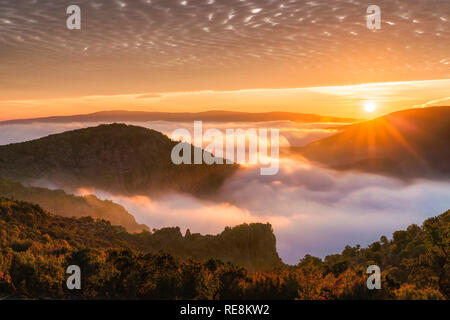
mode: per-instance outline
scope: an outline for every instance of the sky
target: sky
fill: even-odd
[[[277,241],[277,251],[285,263],[296,264],[306,253],[321,257],[342,251],[346,245],[360,245],[364,247],[380,239],[383,234],[391,239],[393,231],[401,230],[414,223],[420,225],[425,219],[439,215],[450,208],[450,181],[413,180],[408,183],[384,176],[355,172],[338,172],[313,165],[301,157],[281,153],[278,174],[271,176],[260,176],[260,165],[241,166],[237,173],[228,179],[218,194],[211,199],[200,199],[190,195],[170,192],[158,198],[147,195],[123,196],[89,188],[65,189],[68,193],[81,195],[94,194],[103,199],[109,199],[125,207],[139,222],[148,225],[151,229],[156,228],[179,226],[183,233],[188,229],[192,232],[206,234],[218,234],[227,226],[234,226],[243,223],[259,222],[272,224]],[[55,133],[98,125],[98,123],[40,123],[0,125],[0,145],[29,140]],[[328,124],[293,123],[286,120],[270,124],[280,130],[280,147],[298,147],[336,133]],[[170,135],[176,128],[185,128],[192,131],[192,124],[159,121],[134,123]],[[256,123],[205,123],[205,130],[214,127],[222,131],[231,128],[254,128]],[[54,184],[39,184],[45,187],[54,188]],[[260,129],[268,125],[259,123]]]
[[[214,109],[257,112],[279,110],[364,118],[410,107],[446,104],[450,95],[450,2],[446,0],[252,0],[83,0],[73,1],[39,0],[0,0],[0,120],[56,115],[65,115],[117,109],[159,111],[202,111]],[[68,30],[66,26],[66,7],[75,3],[81,7],[81,30]],[[366,26],[366,9],[376,3],[381,9],[381,30],[369,30]],[[365,112],[365,106],[372,102],[376,107],[373,113]]]

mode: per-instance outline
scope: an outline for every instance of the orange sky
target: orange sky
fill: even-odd
[[[118,109],[158,111],[200,111],[218,109],[257,112],[278,110],[352,117],[371,117],[391,111],[423,104],[446,104],[450,89],[450,0],[377,0],[381,11],[381,30],[369,30],[366,25],[367,8],[373,1],[316,0],[278,1],[244,1],[240,0],[184,1],[78,0],[82,17],[81,30],[67,30],[66,2],[54,0],[27,2],[4,0],[0,7],[0,120],[56,115],[65,115]],[[364,112],[364,104],[375,103],[376,109],[373,113]],[[349,86],[364,83],[372,85]]]
[[[405,108],[445,105],[450,105],[450,79],[445,80],[437,80],[383,83],[343,86],[317,87],[282,89],[261,89],[222,91],[205,91],[148,93],[96,96],[86,96],[71,98],[64,98],[0,101],[1,114],[0,120],[58,115],[69,115],[111,110],[127,110],[181,112],[186,111],[194,112],[212,110],[226,110],[256,112],[275,111],[283,111],[307,113],[359,118],[369,118]],[[376,109],[372,112],[367,112],[364,107],[368,103],[373,103]]]

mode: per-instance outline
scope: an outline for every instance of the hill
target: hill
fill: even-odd
[[[145,253],[163,251],[182,259],[192,258],[200,260],[214,258],[227,262],[231,262],[252,269],[271,269],[283,265],[276,251],[276,240],[270,224],[245,224],[231,228],[226,228],[221,234],[213,236],[209,235],[191,234],[188,230],[184,237],[178,227],[147,231],[131,234],[121,227],[113,226],[107,221],[90,217],[70,218],[54,215],[43,210],[40,206],[26,202],[0,198],[0,233],[8,242],[15,238],[14,243],[25,245],[31,241],[39,243],[43,245],[50,242],[64,243],[73,248],[90,248],[105,249],[114,248],[131,249]]]
[[[92,195],[85,196],[81,197],[67,194],[61,190],[51,190],[44,188],[25,186],[20,183],[7,180],[0,178],[0,197],[6,197],[30,202],[38,204],[46,210],[58,215],[69,217],[79,217],[90,216],[95,219],[101,219],[109,221],[113,225],[122,226],[129,232],[134,232],[149,231],[149,228],[145,225],[137,223],[134,217],[121,206],[109,200],[101,200]]]
[[[205,195],[214,191],[219,188],[224,180],[235,172],[237,165],[208,165],[204,164],[196,165],[174,165],[171,160],[171,149],[178,143],[171,140],[166,136],[156,131],[140,127],[121,124],[112,124],[65,132],[26,142],[0,146],[0,177],[16,181],[27,182],[43,181],[49,182],[62,189],[95,188],[118,194],[133,195],[139,194],[148,195],[157,195],[169,190],[189,193],[197,195]]]
[[[0,125],[11,124],[27,124],[36,122],[51,123],[88,122],[100,122],[104,123],[121,122],[135,122],[158,121],[191,122],[199,120],[203,121],[222,122],[253,122],[276,121],[311,122],[325,122],[350,123],[360,121],[357,119],[326,116],[311,114],[283,112],[248,113],[244,112],[222,111],[210,111],[194,113],[179,113],[157,112],[131,111],[121,111],[105,111],[88,114],[65,116],[58,116],[28,119],[21,119],[4,121],[0,122]]]
[[[308,159],[340,170],[356,170],[380,173],[406,178],[432,177],[446,179],[450,178],[450,150],[447,145],[450,140],[450,107],[432,107],[419,109],[411,109],[392,113],[373,120],[352,125],[342,128],[344,131],[335,135],[312,143],[296,150]]]
[[[29,203],[0,198],[0,296],[13,298],[94,299],[325,299],[445,299],[450,297],[449,268],[450,211],[425,221],[422,226],[412,225],[406,229],[394,232],[392,241],[383,236],[366,248],[346,246],[342,253],[327,256],[324,260],[307,254],[296,266],[283,266],[275,250],[275,238],[269,224],[254,224],[228,228],[218,236],[203,236],[187,232],[183,238],[178,228],[170,228],[130,235],[123,228],[111,226],[108,222],[87,217],[76,219],[52,215],[39,207]],[[70,265],[77,265],[81,268],[82,290],[68,291],[65,285],[67,277],[66,268]],[[367,290],[367,266],[374,264],[381,268],[382,282],[381,290]]]

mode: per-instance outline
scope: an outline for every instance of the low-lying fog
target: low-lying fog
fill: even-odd
[[[258,166],[243,167],[227,181],[220,192],[213,201],[200,200],[188,195],[170,194],[158,199],[142,196],[129,197],[113,196],[103,191],[80,189],[77,194],[94,193],[102,199],[110,199],[122,205],[135,216],[138,222],[147,224],[151,228],[160,228],[168,226],[180,226],[183,231],[189,228],[193,232],[216,234],[222,231],[225,226],[232,226],[245,222],[270,222],[277,237],[277,250],[286,263],[295,263],[307,253],[323,257],[327,254],[341,251],[347,244],[364,246],[379,239],[381,235],[391,236],[394,230],[402,229],[413,223],[420,224],[427,218],[437,215],[450,208],[450,182],[418,181],[408,184],[386,177],[360,173],[339,173],[312,165],[298,157],[283,155],[279,163],[279,173],[273,176],[261,176]],[[205,129],[213,127],[219,129],[272,127],[280,129],[280,146],[301,146],[314,140],[328,136],[335,131],[326,129],[331,124],[296,124],[289,122],[268,123],[216,123],[204,124]],[[97,123],[83,123],[61,124],[36,123],[24,125],[0,125],[0,144],[24,141],[59,132],[97,125]],[[168,135],[177,128],[192,129],[192,123],[156,122],[135,124],[163,132]]]

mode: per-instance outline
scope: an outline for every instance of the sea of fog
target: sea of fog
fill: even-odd
[[[271,222],[277,238],[277,249],[284,262],[294,264],[307,253],[322,257],[328,254],[339,252],[347,245],[367,245],[378,240],[383,235],[390,237],[393,231],[406,228],[410,224],[421,224],[425,219],[439,214],[450,208],[450,183],[421,180],[407,184],[395,179],[364,173],[339,173],[312,165],[297,155],[283,154],[279,162],[279,173],[273,176],[261,176],[258,165],[244,166],[232,177],[228,179],[218,194],[212,200],[201,200],[189,195],[172,193],[157,199],[145,196],[128,197],[112,195],[100,190],[77,189],[77,194],[93,193],[103,199],[110,199],[122,205],[135,216],[138,222],[147,224],[151,228],[160,228],[170,226],[178,226],[184,231],[214,234],[221,232],[225,226],[232,226],[246,222]],[[233,128],[278,128],[280,132],[280,147],[300,146],[335,133],[330,124],[298,124],[290,122],[273,122],[269,123],[204,123],[204,129],[215,128],[222,130]],[[35,123],[23,125],[0,125],[0,145],[24,141],[79,128],[97,125],[97,123],[78,123],[62,124]],[[174,129],[185,128],[191,131],[194,124],[158,121],[135,124],[157,130],[169,135]]]

